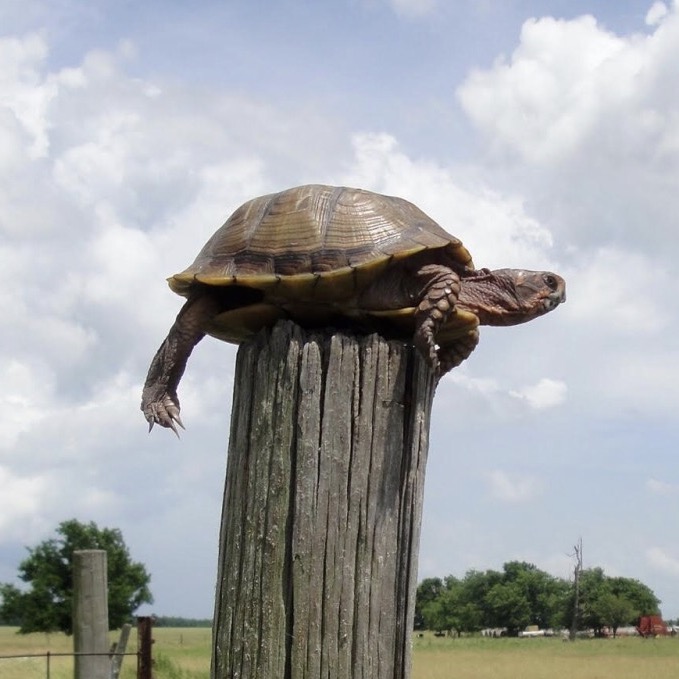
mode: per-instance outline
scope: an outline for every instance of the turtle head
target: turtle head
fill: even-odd
[[[513,269],[501,269],[492,271],[483,269],[466,278],[463,278],[457,306],[474,313],[478,316],[480,324],[500,326],[520,324],[547,313],[566,300],[565,281],[556,274],[548,272]]]

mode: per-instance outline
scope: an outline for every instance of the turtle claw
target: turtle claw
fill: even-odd
[[[171,420],[167,426],[172,430],[178,439],[181,438],[179,433],[175,425],[176,424],[184,430],[185,428],[178,414],[176,416],[172,416]]]
[[[143,413],[149,424],[149,434],[156,424],[172,430],[179,439],[180,437],[176,425],[185,429],[179,414],[180,412],[178,402],[168,394],[165,394],[159,398],[153,401],[142,404]]]
[[[180,439],[180,436],[174,423],[175,422],[171,422],[169,425],[169,427],[174,433],[177,438]]]

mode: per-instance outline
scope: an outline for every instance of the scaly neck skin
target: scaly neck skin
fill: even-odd
[[[463,279],[457,305],[477,315],[481,324],[498,326],[520,324],[546,312],[564,299],[564,293],[553,290],[546,285],[543,272],[504,269],[493,271],[483,270],[468,278]],[[546,305],[550,298],[555,303]],[[556,294],[558,301],[553,300]]]
[[[477,278],[465,279],[462,283],[457,305],[463,309],[472,312],[478,316],[480,324],[489,325],[506,324],[499,321],[505,309],[511,309],[518,313],[520,309],[520,304],[513,286],[503,277],[497,277],[490,273],[486,276]]]

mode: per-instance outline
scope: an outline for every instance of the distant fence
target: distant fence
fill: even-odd
[[[129,656],[135,656],[139,658],[140,652],[128,653],[105,653],[63,652],[52,652],[48,651],[43,653],[20,654],[12,655],[0,655],[0,661],[12,659],[20,659],[45,658],[46,662],[45,669],[45,675],[46,679],[50,679],[51,675],[51,662],[52,658],[62,657],[93,656],[107,656],[111,658],[113,669],[113,661],[114,657]],[[138,664],[139,667],[139,659]]]
[[[106,656],[111,659],[111,668],[110,675],[111,679],[117,679],[123,657],[134,655],[137,659],[137,679],[152,679],[152,668],[153,664],[152,651],[153,640],[151,631],[153,621],[152,617],[138,617],[137,621],[138,639],[138,651],[130,653],[124,652],[124,647],[117,651],[114,647],[111,651],[104,653],[76,652],[55,652],[47,651],[43,653],[0,655],[0,668],[3,660],[34,659],[45,658],[45,679],[51,679],[51,659],[61,657]],[[5,675],[0,669],[0,677]]]

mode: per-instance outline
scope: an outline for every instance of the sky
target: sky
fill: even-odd
[[[208,237],[242,201],[307,182],[355,186],[408,198],[466,244],[478,266],[555,270],[567,280],[568,300],[552,314],[515,328],[482,328],[480,345],[468,361],[441,380],[432,417],[418,578],[500,568],[506,560],[525,560],[561,578],[572,575],[574,546],[582,537],[584,566],[640,580],[655,590],[666,618],[679,617],[679,315],[674,274],[679,243],[679,10],[676,3],[630,0],[331,0],[228,1],[0,0],[0,550],[0,582],[13,582],[26,549],[53,535],[59,522],[72,518],[120,529],[134,559],[147,565],[156,602],[139,612],[205,618],[212,611],[236,347],[208,338],[195,349],[181,386],[183,437],[147,427],[139,408],[141,389],[150,360],[182,304],[164,280],[189,265]]]

